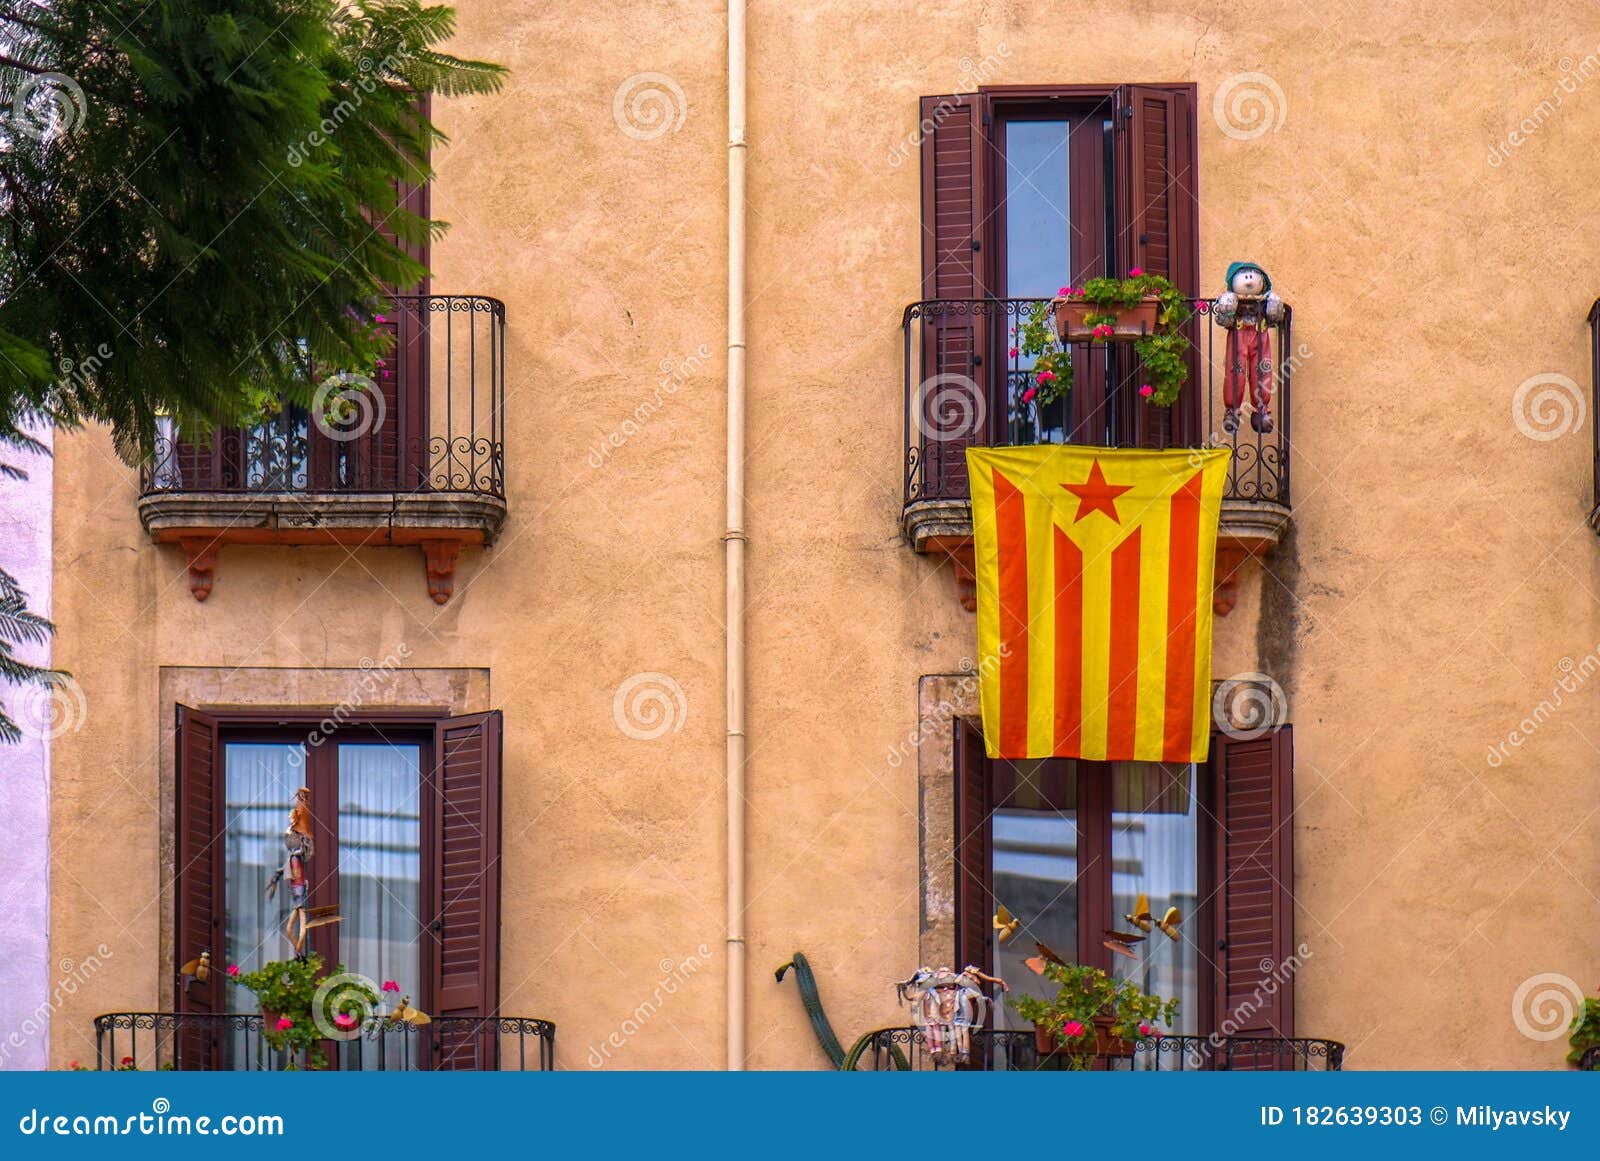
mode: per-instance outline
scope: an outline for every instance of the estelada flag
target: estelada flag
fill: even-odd
[[[1093,760],[1204,761],[1208,753],[1213,584],[1217,531],[1229,451],[1224,449],[1161,451],[1123,450],[1062,445],[967,449],[975,538],[980,689],[986,750],[994,758],[1076,757]]]

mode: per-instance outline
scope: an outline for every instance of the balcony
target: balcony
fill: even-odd
[[[928,300],[908,305],[903,313],[904,457],[903,533],[917,553],[946,555],[953,561],[966,609],[975,609],[971,508],[965,461],[966,447],[1057,443],[1154,449],[1228,447],[1232,452],[1222,505],[1218,544],[1214,606],[1224,616],[1235,604],[1238,573],[1245,560],[1262,556],[1281,539],[1290,522],[1291,374],[1301,357],[1292,344],[1291,312],[1269,329],[1273,356],[1272,432],[1254,431],[1247,403],[1236,433],[1225,432],[1223,395],[1227,331],[1214,321],[1211,299],[1192,299],[1190,376],[1172,408],[1148,406],[1137,395],[1140,378],[1132,347],[1117,343],[1073,342],[1074,387],[1067,397],[1042,408],[1022,397],[1033,381],[1029,366],[1010,354],[1010,331],[1027,318],[1041,299],[985,299]]]
[[[214,587],[219,549],[228,544],[415,546],[423,551],[429,595],[441,605],[452,595],[455,565],[462,547],[491,545],[505,522],[504,444],[505,310],[500,300],[479,296],[397,296],[377,322],[393,332],[393,348],[372,377],[335,375],[320,383],[313,402],[314,416],[304,408],[289,408],[254,427],[221,429],[204,442],[188,440],[168,425],[142,472],[139,512],[144,528],[156,543],[176,543],[187,554],[191,594],[203,602]]]
[[[556,1025],[544,1020],[514,1017],[438,1016],[421,1028],[390,1019],[369,1019],[351,1039],[323,1042],[330,1069],[345,1071],[552,1071]],[[145,1071],[282,1071],[289,1062],[286,1054],[272,1049],[263,1036],[260,1014],[166,1013],[116,1013],[95,1017],[97,1069],[134,1068]]]
[[[1090,1068],[1097,1071],[1342,1071],[1343,1043],[1321,1039],[1238,1036],[1169,1036],[1137,1041],[1133,1056],[1092,1058]],[[973,1029],[968,1061],[960,1065],[939,1065],[931,1059],[923,1028],[907,1027],[874,1031],[860,1059],[862,1068],[932,1070],[943,1068],[966,1071],[1074,1071],[1074,1061],[1065,1054],[1038,1052],[1034,1031]]]

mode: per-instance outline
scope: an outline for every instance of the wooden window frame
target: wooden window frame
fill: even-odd
[[[502,728],[500,712],[454,714],[447,707],[348,711],[348,707],[191,707],[177,706],[175,936],[179,963],[207,949],[220,959],[226,920],[225,874],[226,836],[224,746],[231,741],[303,742],[330,722],[337,723],[308,754],[306,774],[327,784],[339,742],[388,737],[419,745],[422,851],[419,888],[424,901],[422,975],[413,996],[424,1010],[447,1015],[497,1015],[499,1011],[500,915]],[[327,785],[311,805],[320,856],[312,864],[314,902],[329,902],[329,881],[336,893],[337,843],[326,815]],[[498,1046],[493,1037],[434,1037],[435,1068],[468,1067],[493,1059]],[[178,983],[179,1011],[224,1012],[221,971],[203,985]],[[220,1044],[195,1038],[185,1054],[202,1067],[221,1061]],[[336,939],[324,930],[313,932],[310,947],[331,964]],[[482,869],[462,886],[451,887],[451,869],[461,869],[463,855]],[[459,926],[447,926],[444,918],[465,903],[470,907]],[[479,814],[478,826],[462,826],[463,810]],[[459,779],[477,765],[478,781]]]
[[[1294,939],[1293,829],[1293,729],[1286,723],[1261,736],[1236,739],[1214,730],[1209,758],[1195,768],[1198,816],[1196,883],[1200,902],[1193,929],[1200,956],[1198,1027],[1210,1032],[1225,1022],[1239,1035],[1294,1036],[1294,973],[1282,970],[1299,954]],[[955,719],[955,911],[957,959],[993,971],[990,916],[993,910],[992,860],[995,762],[984,757],[978,722]],[[1112,954],[1101,945],[1101,931],[1119,924],[1112,907],[1112,804],[1110,800],[1110,763],[1077,761],[1079,849],[1077,891],[1078,931],[1077,961],[1110,970]],[[1229,948],[1229,936],[1243,927],[1252,943],[1246,948]],[[1252,818],[1230,816],[1234,790]],[[1235,906],[1230,892],[1235,878],[1250,895]],[[984,792],[976,795],[969,779],[981,771]],[[1085,864],[1084,850],[1097,848],[1100,856]],[[1273,976],[1271,989],[1258,986]],[[1237,973],[1230,990],[1229,970]]]

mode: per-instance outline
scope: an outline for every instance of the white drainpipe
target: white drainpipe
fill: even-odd
[[[726,751],[727,837],[726,893],[727,905],[727,1014],[726,1053],[728,1070],[744,1070],[746,1051],[746,945],[745,941],[746,779],[745,509],[745,409],[746,373],[745,298],[746,238],[745,228],[746,6],[743,0],[730,0],[728,20],[728,293],[727,406],[725,584],[727,726]]]

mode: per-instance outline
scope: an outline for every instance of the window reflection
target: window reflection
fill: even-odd
[[[1198,842],[1195,765],[1121,762],[1112,764],[1112,912],[1120,930],[1133,930],[1122,917],[1133,911],[1138,895],[1147,894],[1151,912],[1158,921],[1171,906],[1182,913],[1176,942],[1155,928],[1136,949],[1138,960],[1113,956],[1114,975],[1134,981],[1147,992],[1181,999],[1173,1032],[1190,1033],[1199,1031]]]
[[[1050,984],[1026,967],[1022,960],[1037,953],[1033,944],[1039,940],[1069,959],[1075,958],[1078,939],[1078,863],[1077,766],[1069,760],[994,762],[994,801],[999,804],[992,817],[992,894],[1022,923],[1018,936],[1003,944],[998,942],[998,932],[991,932],[993,963],[1014,994],[1052,995]],[[994,1026],[1002,1028],[1031,1027],[1002,1001],[995,1006]]]

